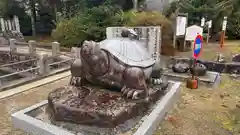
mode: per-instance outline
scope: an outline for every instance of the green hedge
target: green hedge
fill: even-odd
[[[90,40],[99,41],[103,39],[105,39],[106,28],[110,26],[118,26],[122,24],[122,11],[118,8],[113,6],[107,5],[101,5],[101,6],[90,8],[78,13],[77,15],[69,20],[62,20],[57,26],[57,27],[52,33],[53,38],[59,41],[62,45],[70,47],[72,46],[76,46],[76,45],[80,46],[84,40]]]
[[[67,47],[76,46],[80,46],[84,40],[89,40],[100,41],[106,38],[106,28],[112,26],[161,26],[162,42],[162,46],[163,54],[173,55],[174,50],[172,47],[172,33],[173,35],[172,27],[172,23],[163,15],[159,12],[141,12],[129,11],[124,13],[119,9],[115,7],[106,5],[102,5],[97,7],[91,8],[79,13],[74,17],[69,20],[63,20],[58,24],[56,29],[52,32],[52,36],[62,44],[60,45],[69,46]]]

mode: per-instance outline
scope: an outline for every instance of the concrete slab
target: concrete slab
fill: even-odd
[[[12,115],[12,122],[14,127],[22,130],[28,133],[35,135],[76,135],[74,134],[81,135],[90,135],[88,134],[84,134],[80,132],[72,131],[67,130],[64,126],[57,126],[53,124],[39,119],[32,115],[28,115],[31,113],[29,112],[35,111],[42,107],[47,105],[47,101],[44,101],[40,103],[20,111],[13,114]],[[175,82],[171,81],[172,85],[168,92],[152,106],[149,113],[148,113],[139,120],[137,124],[130,128],[134,129],[138,129],[132,134],[135,135],[149,135],[153,134],[156,129],[167,113],[173,106],[176,101],[179,100],[180,96],[180,82]],[[77,129],[81,128],[81,125],[80,125],[76,127]],[[90,127],[89,130],[95,130]],[[99,129],[94,129],[97,130]]]
[[[220,83],[218,83],[220,79],[220,74],[217,72],[207,71],[205,76],[202,76],[198,77],[199,79],[202,83],[211,84],[215,86],[217,86],[215,85]],[[190,73],[175,73],[171,70],[167,70],[162,74],[172,80],[177,81],[184,81],[188,78],[192,76],[191,75]]]

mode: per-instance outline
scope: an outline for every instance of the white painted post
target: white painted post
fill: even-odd
[[[7,30],[5,28],[4,19],[2,18],[0,18],[1,25],[2,31],[3,31]]]
[[[10,52],[13,53],[17,52],[16,43],[16,39],[10,39]]]
[[[60,51],[60,43],[56,42],[52,42],[52,56],[56,56]]]
[[[207,22],[208,26],[208,30],[207,33],[208,31],[207,36],[207,42],[206,40],[208,46],[210,35],[210,30],[212,26],[212,20],[211,20]]]
[[[38,64],[39,68],[39,73],[40,75],[44,75],[49,72],[48,59],[48,55],[46,54],[42,55],[40,55],[40,57],[37,64]]]
[[[20,32],[20,27],[19,20],[18,16],[14,16],[14,20],[15,26],[17,31]]]
[[[36,55],[36,41],[32,40],[31,40],[27,43],[29,43],[29,53],[32,55]]]
[[[8,25],[10,32],[12,29],[12,25],[10,20],[7,20]]]

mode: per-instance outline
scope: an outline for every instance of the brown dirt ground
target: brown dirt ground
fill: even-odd
[[[234,79],[229,77],[229,75],[221,75],[221,85],[217,88],[209,88],[202,86],[196,90],[192,90],[185,88],[184,84],[183,84],[181,93],[182,95],[181,99],[171,112],[166,116],[164,121],[160,125],[158,129],[154,135],[240,135],[240,79]],[[216,52],[221,51],[221,53],[225,55],[228,60],[230,60],[232,54],[240,53],[240,41],[231,41],[226,43],[226,46],[220,50],[217,44],[211,44],[207,46],[205,44],[204,50],[202,54],[201,59],[205,59],[212,60],[215,58]],[[191,56],[190,52],[178,53],[179,56]]]
[[[0,135],[27,135],[27,134],[19,130],[13,128],[11,124],[11,114],[35,104],[47,99],[48,93],[52,91],[54,89],[58,87],[61,87],[67,84],[69,79],[69,77],[62,79],[49,84],[47,84],[43,86],[35,88],[32,89],[19,94],[17,94],[8,98],[7,98],[0,100]]]

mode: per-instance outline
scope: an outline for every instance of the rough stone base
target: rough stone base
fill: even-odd
[[[12,118],[13,126],[17,128],[21,129],[28,133],[35,135],[72,135],[76,134],[81,135],[94,135],[98,134],[103,135],[114,135],[121,134],[125,132],[132,131],[134,135],[150,135],[154,133],[159,124],[163,119],[166,114],[173,106],[175,102],[179,99],[180,95],[180,82],[171,82],[172,84],[169,88],[168,92],[151,107],[144,117],[137,116],[134,118],[115,128],[102,128],[91,126],[86,126],[78,124],[72,124],[64,122],[55,122],[51,121],[42,108],[46,108],[48,102],[44,101],[41,103],[32,106],[26,109],[20,111],[14,114],[12,114]],[[46,116],[41,118],[41,115]]]

